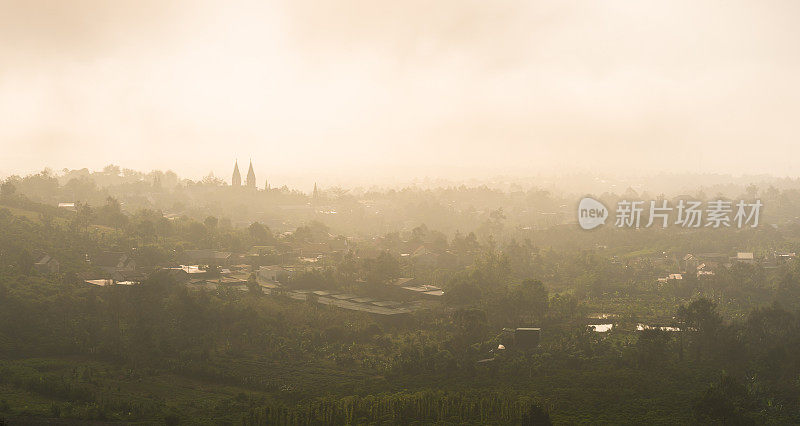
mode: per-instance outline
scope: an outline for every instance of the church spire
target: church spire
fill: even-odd
[[[248,171],[246,179],[246,187],[251,188],[255,189],[256,185],[256,179],[255,174],[253,169],[252,160],[250,160],[249,170]]]
[[[238,166],[238,160],[236,160],[232,177],[231,184],[232,186],[236,187],[240,187],[241,185],[241,175]]]

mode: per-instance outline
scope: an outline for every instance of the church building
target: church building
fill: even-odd
[[[248,172],[245,181],[245,187],[253,189],[256,189],[256,178],[251,159],[249,166]],[[235,163],[233,173],[231,180],[231,187],[242,187],[242,178],[239,170],[238,159]]]

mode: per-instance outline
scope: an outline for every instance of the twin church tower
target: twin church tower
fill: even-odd
[[[249,189],[255,190],[257,186],[256,183],[256,178],[251,159],[250,162],[249,167],[244,186]],[[242,187],[242,180],[238,165],[238,159],[235,163],[231,181],[231,187]],[[315,181],[311,199],[315,201],[321,196]],[[269,183],[265,181],[265,185],[264,189],[268,191],[271,189]]]
[[[245,187],[253,189],[257,188],[256,187],[256,179],[252,163],[252,159],[249,165],[249,169],[246,178],[245,183]],[[238,159],[235,163],[234,169],[232,177],[231,184],[234,187],[242,187],[242,181],[241,176],[238,165]],[[269,189],[268,183],[264,189]]]

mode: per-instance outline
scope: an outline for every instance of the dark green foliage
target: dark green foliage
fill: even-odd
[[[644,330],[640,333],[636,344],[637,360],[640,366],[647,368],[653,368],[658,367],[669,361],[670,357],[673,352],[670,346],[672,342],[672,338],[669,332],[655,329]]]
[[[757,265],[720,266],[715,276],[657,285],[654,279],[667,271],[653,263],[669,248],[696,247],[715,249],[752,240],[785,243],[773,231],[686,235],[668,232],[573,233],[570,228],[522,232],[510,226],[522,209],[483,206],[453,220],[472,224],[477,233],[457,234],[450,241],[432,226],[414,225],[405,233],[391,232],[368,248],[332,235],[329,227],[315,220],[303,221],[293,233],[275,234],[259,221],[238,229],[212,205],[169,220],[154,208],[125,212],[119,199],[77,176],[60,188],[46,173],[26,180],[4,182],[0,193],[0,285],[0,415],[17,419],[31,417],[175,424],[526,424],[575,423],[791,423],[800,420],[800,321],[796,309],[800,295],[800,262],[792,262],[767,270]],[[125,251],[149,272],[160,265],[175,264],[186,249],[207,248],[246,253],[252,265],[280,263],[292,253],[292,244],[305,248],[320,244],[338,247],[335,253],[285,281],[286,288],[325,289],[393,299],[395,278],[409,276],[445,289],[444,302],[429,299],[414,301],[424,307],[400,321],[320,305],[315,295],[302,302],[276,292],[264,295],[254,274],[248,278],[248,290],[191,291],[165,273],[153,273],[139,286],[89,287],[78,276],[98,271],[85,261],[103,251]],[[30,200],[16,188],[34,188],[40,198],[66,188],[89,197],[69,213]],[[514,347],[513,328],[522,326],[543,327],[540,345],[527,351]],[[45,277],[34,272],[33,263],[42,251],[59,257],[62,273]],[[590,332],[588,314],[611,311],[614,329],[607,333]],[[432,199],[408,204],[408,209],[434,221],[445,209]],[[425,265],[403,258],[419,244],[446,261]],[[450,195],[470,200],[471,194],[502,198],[502,194],[487,190],[453,190]],[[679,331],[635,330],[639,320],[677,327]],[[545,194],[531,193],[526,197],[559,206]],[[193,190],[223,191],[211,180]],[[599,241],[611,245],[614,254],[592,249]],[[384,199],[416,200],[407,194],[384,194]],[[221,268],[211,265],[209,275],[218,277]],[[186,207],[178,194],[173,206]]]
[[[483,425],[488,424],[515,424],[550,425],[549,414],[529,398],[516,396],[506,393],[469,391],[465,392],[423,391],[425,392],[405,392],[389,394],[379,394],[362,397],[354,396],[342,398],[322,398],[301,404],[293,409],[278,405],[271,405],[253,409],[244,420],[244,424],[308,424],[331,425],[375,423],[392,424],[415,424],[446,423]]]
[[[693,408],[694,417],[699,423],[708,424],[741,425],[756,425],[755,420],[748,416],[757,406],[751,397],[745,386],[736,380],[726,375],[716,384],[712,384],[696,403]]]

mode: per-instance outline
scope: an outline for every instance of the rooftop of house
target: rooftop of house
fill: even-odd
[[[398,278],[391,283],[396,286],[401,286],[401,287],[410,285],[414,283],[416,279],[415,278],[407,277],[401,277],[403,278]]]
[[[413,257],[415,257],[429,255],[435,254],[423,245],[420,245],[417,249],[413,251],[412,256]]]
[[[247,279],[244,279],[240,277],[220,277],[220,278],[210,281],[215,281],[219,283],[219,284],[232,285],[247,283]]]
[[[92,263],[99,266],[106,267],[110,267],[121,268],[125,266],[131,259],[127,254],[120,252],[103,252],[95,256]]]
[[[442,292],[441,288],[435,286],[427,285],[422,285],[418,286],[408,286],[402,287],[403,289],[416,292],[423,293],[427,294],[432,292],[436,293],[437,292]]]
[[[187,250],[183,253],[187,256],[194,259],[216,259],[220,260],[229,259],[233,254],[230,252],[217,251],[212,249],[199,249],[197,250]]]
[[[699,253],[695,256],[701,258],[724,258],[728,257],[724,254],[720,253]]]
[[[86,283],[98,286],[109,286],[114,284],[112,283],[114,283],[112,279],[97,279],[95,280],[85,280]]]
[[[260,270],[271,271],[282,272],[286,270],[281,266],[277,265],[268,265],[266,266],[262,266],[258,269]]]
[[[179,267],[175,267],[165,268],[163,269],[170,270],[181,270],[189,274],[197,274],[206,273],[207,271],[203,269],[198,265],[180,265]]]
[[[348,294],[334,294],[330,296],[332,297],[340,300],[354,299],[358,297],[356,295]]]

